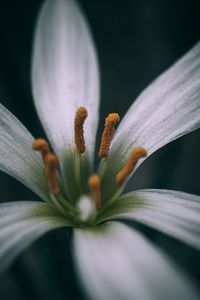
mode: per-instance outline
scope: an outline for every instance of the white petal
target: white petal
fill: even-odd
[[[139,146],[144,147],[147,151],[149,156],[158,149],[170,142],[200,127],[200,43],[199,43],[168,70],[149,86],[142,93],[130,108],[119,126],[113,139],[110,154],[110,160],[108,168],[108,173],[111,167],[113,172],[117,172],[125,164],[132,149]],[[141,159],[137,167],[145,160]]]
[[[88,117],[85,123],[85,137],[89,158],[93,160],[93,155],[98,118],[99,94],[99,76],[95,50],[87,24],[81,11],[75,1],[69,0],[49,0],[44,3],[38,21],[35,39],[33,58],[33,66],[32,79],[34,99],[38,114],[52,144],[56,152],[60,156],[62,170],[66,180],[66,176],[70,182],[74,172],[69,168],[73,168],[74,136],[74,128],[73,124],[76,110],[81,106],[85,106],[88,111]]]
[[[137,221],[147,225],[168,235],[192,246],[200,250],[200,197],[193,195],[181,192],[165,190],[142,190],[123,195],[114,205],[113,209],[110,209],[108,215],[103,219],[127,219]]]
[[[16,202],[1,204],[0,207],[0,272],[4,270],[14,260],[17,255],[27,247],[36,239],[48,231],[54,229],[68,225],[67,221],[63,220],[63,218],[59,216],[55,209],[49,205],[45,203],[35,202]]]
[[[74,256],[79,274],[86,290],[91,299],[99,300],[103,300],[107,299],[112,300],[118,299],[129,300],[178,300],[199,299],[198,296],[192,288],[188,279],[178,267],[158,248],[141,234],[127,226],[119,223],[112,223],[102,225],[94,229],[76,229],[74,239]]]
[[[0,166],[0,170],[4,171],[18,180],[24,184],[32,190],[45,201],[48,201],[48,189],[45,177],[43,173],[43,167],[40,155],[32,150],[32,144],[34,140],[32,136],[28,131],[15,116],[8,111],[4,106],[0,104]]]

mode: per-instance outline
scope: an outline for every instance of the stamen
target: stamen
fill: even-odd
[[[57,180],[56,171],[58,167],[58,161],[57,157],[53,154],[50,153],[49,145],[45,139],[37,139],[33,142],[32,147],[32,149],[36,151],[40,151],[41,153],[44,165],[45,173],[49,186],[50,189],[53,194],[58,194],[60,190],[58,184]]]
[[[45,162],[45,157],[50,153],[49,146],[46,140],[44,139],[36,139],[32,144],[32,149],[36,151],[40,151],[42,156],[43,162]]]
[[[56,171],[58,167],[58,160],[56,156],[52,154],[49,153],[46,157],[45,160],[45,174],[47,178],[50,189],[51,190],[53,194],[58,194],[60,191],[57,179],[56,172]]]
[[[116,183],[119,185],[121,185],[127,177],[134,169],[140,158],[146,157],[147,155],[147,151],[142,147],[138,147],[134,149],[133,150],[128,160],[124,166],[118,173],[116,176]]]
[[[109,156],[108,155],[109,150],[112,137],[113,137],[115,130],[116,123],[118,123],[120,119],[120,117],[118,113],[110,113],[105,120],[104,130],[102,135],[100,148],[99,152],[99,156],[100,158],[105,157]]]
[[[94,174],[89,177],[88,182],[89,187],[91,196],[95,203],[97,209],[100,209],[101,205],[101,184],[99,175],[95,174]]]
[[[76,115],[74,121],[74,139],[78,153],[80,154],[84,153],[86,148],[85,149],[84,131],[83,126],[86,119],[88,115],[87,109],[85,107],[81,107],[77,110]]]

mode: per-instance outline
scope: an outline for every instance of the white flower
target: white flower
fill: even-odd
[[[98,122],[99,92],[99,73],[94,46],[84,17],[74,0],[47,0],[43,5],[38,21],[34,46],[32,76],[34,100],[37,111],[56,156],[49,149],[47,142],[43,140],[35,140],[24,126],[4,107],[0,105],[0,169],[19,180],[35,192],[45,202],[35,201],[25,201],[0,204],[0,271],[4,270],[22,250],[37,238],[46,232],[59,227],[74,227],[73,255],[77,271],[89,297],[96,300],[119,299],[127,300],[184,299],[199,299],[199,294],[184,271],[162,250],[134,227],[135,223],[144,224],[184,243],[200,250],[200,197],[179,192],[163,190],[144,190],[122,195],[125,185],[140,164],[150,155],[158,149],[181,136],[200,127],[200,43],[155,81],[141,94],[128,111],[114,134],[114,126],[120,118],[116,113],[109,115],[101,145],[104,151],[98,170],[93,170],[93,161],[96,131]],[[42,156],[32,149],[32,143],[35,150],[41,150]],[[127,225],[126,220],[133,222],[133,226]],[[111,146],[108,142],[113,137]]]

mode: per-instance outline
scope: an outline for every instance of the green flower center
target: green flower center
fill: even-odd
[[[51,202],[63,215],[72,220],[75,226],[86,226],[96,224],[99,215],[111,206],[120,193],[116,193],[108,202],[102,205],[102,195],[101,184],[102,174],[95,173],[90,175],[87,180],[88,190],[88,195],[81,195],[77,202],[74,205],[63,197],[62,192],[62,188],[59,184],[59,170],[58,172],[59,163],[58,158],[51,152],[47,141],[43,139],[38,139],[33,142],[32,147],[34,151],[40,151],[44,166],[44,172],[49,186]],[[87,109],[84,107],[80,107],[76,112],[74,120],[74,142],[76,146],[76,152],[77,161],[81,161],[81,155],[85,154],[86,148],[84,136],[84,123],[88,115]],[[99,151],[99,157],[106,160],[109,154],[109,151],[112,138],[115,132],[115,128],[120,119],[119,114],[115,113],[110,113],[106,118]],[[141,147],[136,147],[131,152],[129,158],[121,170],[115,175],[115,181],[120,190],[125,180],[131,173],[135,167],[139,159],[144,157],[148,154],[145,149]]]

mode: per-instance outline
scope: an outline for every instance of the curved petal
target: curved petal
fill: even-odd
[[[45,177],[43,173],[43,167],[40,155],[32,150],[32,143],[34,139],[28,131],[16,117],[10,112],[0,103],[0,166],[0,170],[4,171],[18,180],[24,184],[28,187],[40,197],[44,200],[48,202],[48,188]]]
[[[200,127],[200,43],[199,43],[148,87],[140,95],[130,108],[119,126],[113,139],[110,154],[110,159],[108,165],[108,171],[116,172],[120,170],[128,158],[132,149],[139,146],[143,147],[147,150],[148,156],[171,141]],[[141,159],[137,167],[145,160]],[[105,182],[108,180],[105,177]]]
[[[141,190],[121,196],[117,202],[108,211],[107,215],[102,216],[101,221],[109,219],[127,219],[136,221],[149,226],[183,242],[191,246],[200,250],[200,197],[182,192],[166,190]]]
[[[102,225],[93,229],[76,229],[74,237],[74,256],[77,268],[84,286],[91,299],[102,300],[108,299],[111,300],[119,299],[128,300],[134,299],[141,300],[161,300],[198,299],[198,294],[192,288],[188,279],[174,262],[158,248],[141,234],[127,226],[116,222]]]
[[[53,207],[45,203],[23,201],[25,202],[16,202],[1,204],[0,207],[0,272],[10,265],[17,255],[27,247],[35,240],[48,231],[54,229],[65,226],[70,226],[67,220],[63,219]]]
[[[40,13],[36,30],[33,58],[33,66],[32,77],[33,91],[36,108],[42,123],[55,150],[61,161],[61,167],[68,192],[72,198],[75,191],[71,191],[71,184],[74,180],[73,176],[74,162],[74,119],[76,111],[80,106],[85,106],[88,111],[88,117],[85,123],[85,135],[87,154],[92,162],[95,143],[95,139],[98,120],[99,92],[99,76],[96,55],[94,47],[89,30],[84,17],[76,2],[71,0],[48,0],[44,4]]]

